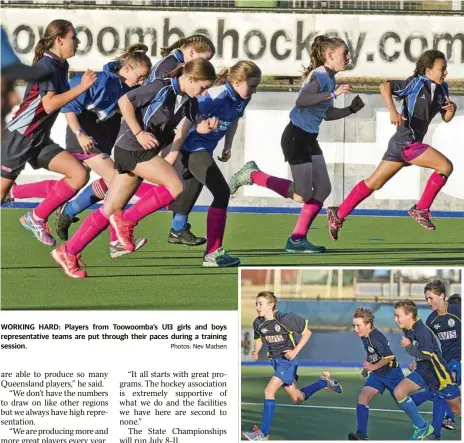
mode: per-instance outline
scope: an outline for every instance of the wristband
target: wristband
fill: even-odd
[[[85,134],[85,131],[81,128],[77,130],[73,133],[77,136],[81,134]]]
[[[136,137],[144,130],[142,129],[135,134],[134,133],[134,137]]]

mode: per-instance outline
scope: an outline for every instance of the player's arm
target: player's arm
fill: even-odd
[[[191,129],[194,125],[190,120],[184,117],[178,127],[172,144],[169,153],[165,156],[165,160],[172,165],[174,165],[178,156],[178,154],[186,139]]]
[[[301,337],[298,343],[293,350],[289,350],[285,353],[285,357],[290,360],[296,357],[309,340],[312,334],[308,327],[308,321],[305,319],[293,313],[288,313],[284,321],[286,326],[288,327],[289,331],[294,331],[300,333]]]
[[[313,106],[317,104],[335,97],[335,93],[327,91],[325,92],[320,92],[320,86],[318,80],[314,77],[308,84],[304,86],[300,92],[296,101],[296,106],[299,108],[303,108]]]
[[[67,122],[72,131],[76,136],[77,139],[85,154],[88,154],[93,151],[94,148],[97,144],[95,140],[91,136],[87,135],[83,129],[82,129],[80,124],[78,120],[77,114],[74,112],[67,112],[64,114]]]
[[[383,358],[376,363],[374,364],[365,361],[363,367],[369,371],[375,371],[381,368],[390,364],[390,363],[394,358],[393,354],[392,356],[387,357]]]
[[[453,119],[456,112],[457,107],[455,103],[454,102],[450,101],[449,97],[446,97],[446,104],[441,108],[441,112],[442,120],[447,123],[451,121]]]
[[[231,157],[231,151],[233,142],[238,126],[238,120],[235,120],[229,127],[226,133],[225,137],[224,146],[221,157],[218,157],[219,160],[224,162],[228,161]]]
[[[422,341],[424,348],[429,348],[426,343],[426,342],[421,336],[417,336],[416,339],[419,343],[420,347],[416,346],[406,337],[402,337],[401,344],[410,355],[416,358],[423,360],[432,360],[432,349],[427,350],[425,349],[421,350],[422,347],[421,344]],[[435,339],[431,336],[432,340]]]
[[[392,97],[394,94],[393,89],[398,81],[388,81],[380,84],[380,93],[390,113],[390,119],[392,124],[396,126],[402,126],[404,121],[407,120],[397,110]]]
[[[256,360],[258,359],[258,356],[261,349],[263,345],[261,338],[254,340],[254,347],[252,352],[251,353],[252,358]]]
[[[301,337],[297,345],[294,349],[297,355],[298,354],[308,342],[311,337],[312,333],[312,331],[307,328],[302,332]]]
[[[327,109],[326,114],[323,120],[329,121],[341,119],[356,113],[364,107],[364,103],[358,94],[352,101],[349,107],[341,108],[331,107]]]

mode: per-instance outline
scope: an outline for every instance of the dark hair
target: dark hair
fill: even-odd
[[[353,316],[355,318],[362,318],[365,324],[370,323],[373,328],[374,324],[374,318],[375,318],[371,310],[367,309],[368,308],[361,307],[356,310]]]
[[[178,77],[183,74],[189,75],[200,81],[206,80],[215,81],[216,77],[215,67],[207,60],[199,58],[192,60],[184,65],[180,65],[172,71],[169,75],[171,78]]]
[[[257,300],[260,297],[262,297],[266,299],[269,302],[274,304],[273,310],[276,310],[277,303],[277,299],[274,293],[275,292],[269,291],[260,291],[256,297]]]
[[[394,309],[403,309],[406,314],[410,314],[411,312],[413,315],[413,319],[416,320],[417,318],[417,306],[413,301],[409,300],[404,300],[406,301],[401,301],[397,302],[394,306]]]
[[[35,48],[35,55],[32,64],[36,64],[43,56],[46,50],[50,49],[54,44],[55,40],[59,37],[64,38],[67,34],[73,27],[72,23],[66,20],[58,19],[54,20],[48,24],[43,35],[39,40]]]
[[[445,295],[446,293],[446,287],[444,283],[440,280],[433,280],[426,284],[424,288],[424,295],[428,291],[432,292],[433,294],[440,295]]]
[[[318,35],[314,40],[311,46],[310,55],[310,65],[303,69],[302,77],[304,81],[307,78],[310,72],[320,66],[324,65],[326,58],[326,52],[328,49],[332,50],[340,46],[346,46],[345,40],[335,37],[329,37],[326,35]]]
[[[461,294],[456,293],[456,294],[451,295],[447,300],[449,304],[461,304]]]
[[[161,56],[165,57],[171,53],[175,49],[181,48],[182,47],[186,48],[190,47],[194,49],[198,52],[206,52],[208,51],[212,53],[212,56],[214,56],[216,51],[215,46],[211,40],[207,37],[201,34],[196,34],[185,38],[181,38],[171,45],[165,48],[161,48]]]
[[[121,66],[126,64],[131,65],[144,65],[150,70],[152,66],[151,60],[146,54],[148,51],[148,47],[144,44],[140,43],[136,43],[127,47],[124,51],[116,60],[121,62]]]
[[[231,67],[229,68],[224,68],[218,73],[217,78],[215,85],[221,85],[226,83],[226,81],[232,82],[235,81],[247,81],[251,77],[256,77],[261,76],[261,70],[254,62],[246,60],[240,60]]]

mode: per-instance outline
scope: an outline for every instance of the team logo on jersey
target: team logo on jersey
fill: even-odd
[[[455,325],[455,320],[451,318],[448,320],[448,324],[450,327],[454,327]]]
[[[265,334],[269,331],[265,328],[263,328],[262,330],[261,328],[261,333],[264,334]]]
[[[375,352],[374,349],[370,346],[369,345],[368,350],[370,353],[374,353]]]
[[[436,324],[432,327],[436,330],[437,330],[442,326],[440,324]]]
[[[275,330],[276,332],[280,332],[281,331],[281,327],[279,325],[275,325]]]

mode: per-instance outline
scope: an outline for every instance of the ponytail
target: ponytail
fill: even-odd
[[[310,63],[307,67],[303,67],[302,76],[303,80],[306,80],[309,75],[311,71],[324,64],[326,60],[326,51],[334,49],[342,45],[346,46],[346,43],[342,39],[335,37],[329,37],[326,35],[318,35],[314,40],[311,46],[310,55]]]
[[[72,23],[66,20],[59,19],[53,21],[49,23],[45,30],[44,34],[39,40],[35,48],[34,53],[33,65],[37,63],[44,55],[45,51],[53,47],[55,40],[59,37],[64,38],[67,34],[73,27]]]
[[[186,48],[191,47],[198,52],[211,52],[212,55],[211,58],[214,56],[216,51],[215,46],[211,40],[207,37],[201,34],[196,34],[191,36],[179,39],[176,42],[169,46],[161,49],[161,56],[164,57],[168,56],[173,50],[184,47]]]

